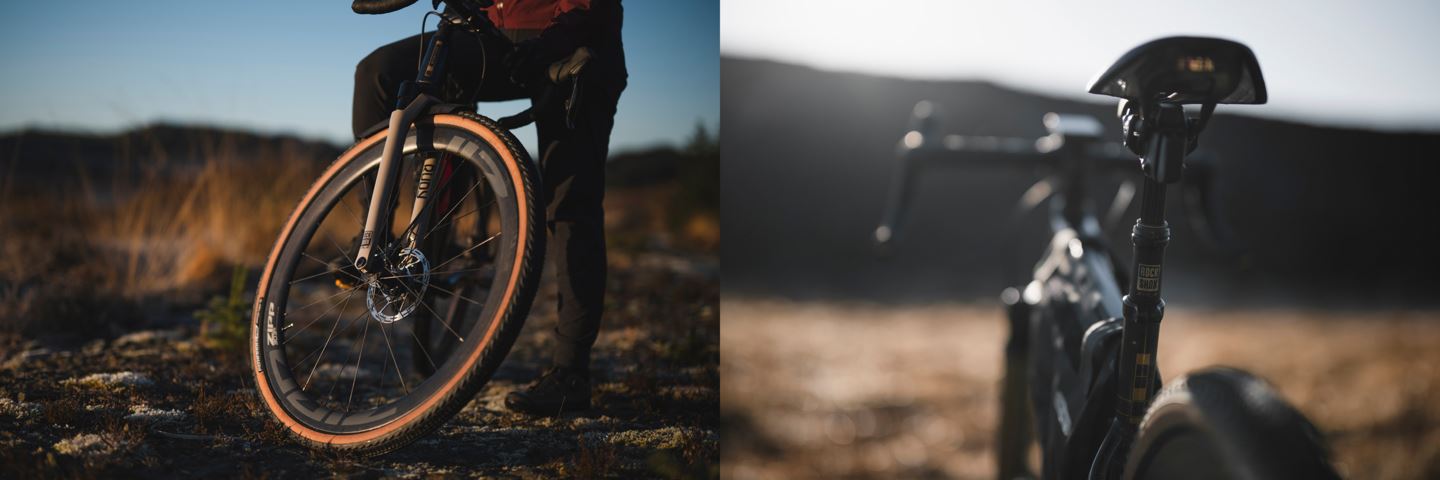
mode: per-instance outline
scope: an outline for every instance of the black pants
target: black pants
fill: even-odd
[[[590,351],[596,339],[602,314],[607,263],[603,224],[604,169],[616,106],[623,83],[592,82],[588,76],[582,84],[586,90],[573,128],[567,128],[562,112],[535,112],[549,233],[547,256],[559,284],[556,367],[588,370]],[[385,122],[395,107],[395,95],[401,82],[416,78],[421,39],[417,35],[379,48],[360,62],[356,69],[353,111],[353,129],[357,137],[381,122]],[[513,83],[502,63],[506,52],[495,49],[482,50],[480,43],[471,35],[457,33],[452,35],[446,67],[450,78],[446,82],[447,101],[493,101],[532,98],[538,95]]]

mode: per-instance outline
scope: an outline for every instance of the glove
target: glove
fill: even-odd
[[[543,81],[545,70],[549,65],[570,55],[582,45],[583,32],[586,31],[586,10],[575,9],[556,17],[554,23],[543,31],[537,37],[517,43],[504,62],[511,80],[518,84],[525,85],[538,81]]]

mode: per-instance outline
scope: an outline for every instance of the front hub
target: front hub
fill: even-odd
[[[406,318],[413,313],[423,299],[429,284],[431,271],[429,261],[420,250],[413,248],[405,248],[386,260],[384,266],[379,273],[367,275],[367,305],[373,318],[381,323],[390,324]]]

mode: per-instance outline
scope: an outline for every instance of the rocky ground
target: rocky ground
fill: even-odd
[[[945,305],[906,307],[725,298],[723,304],[722,407],[724,447],[722,477],[738,479],[830,478],[994,478],[994,445],[1005,326],[1000,309],[989,305]],[[1336,467],[1348,478],[1401,479],[1440,478],[1440,348],[1440,314],[1434,311],[1216,310],[1171,307],[1162,328],[1159,365],[1165,378],[1214,364],[1245,368],[1269,380],[1323,431],[1331,446]]]
[[[500,400],[546,367],[554,320],[553,287],[542,290],[532,317],[506,364],[475,400],[436,433],[397,453],[374,459],[344,457],[309,451],[292,443],[259,405],[243,353],[213,349],[197,338],[194,322],[158,329],[143,329],[112,338],[57,341],[9,336],[0,339],[0,478],[154,476],[215,477],[499,477],[503,478],[610,477],[708,478],[719,475],[719,347],[718,270],[714,261],[655,255],[614,255],[606,321],[595,350],[593,411],[554,418],[533,418],[506,412]]]

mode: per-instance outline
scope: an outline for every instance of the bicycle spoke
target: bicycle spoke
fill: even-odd
[[[398,367],[398,362],[393,349],[390,343],[388,333],[385,329],[383,323],[380,328],[388,350],[390,354],[390,359],[395,366],[395,370],[400,381],[404,392],[407,396],[410,392],[405,382],[403,374]]]
[[[312,370],[310,371],[301,390],[307,390],[311,380],[318,366],[323,360],[324,351],[328,346],[333,338],[335,333],[339,326],[340,322],[340,317],[338,314],[336,321],[321,348],[315,362],[312,366]],[[352,327],[354,322],[352,320],[345,330],[348,331]],[[314,354],[314,350],[311,353],[306,355],[305,359],[308,359],[310,355]],[[303,363],[303,359],[295,365],[299,366]],[[361,318],[356,316],[356,319]]]
[[[457,299],[464,300],[475,305],[483,307],[483,303],[460,295],[459,294],[444,288],[431,284],[428,288],[433,288],[441,291],[448,294]]]
[[[485,205],[450,219],[443,224],[438,224],[428,232],[422,239],[426,238],[441,226],[449,225],[454,223],[469,216],[485,210],[497,203],[493,200]]]
[[[346,194],[342,196],[339,202],[345,209],[352,218],[356,221],[358,228],[363,229],[365,221],[343,200],[350,192],[354,190],[353,186],[347,190]],[[361,192],[362,199],[366,192]]]
[[[346,414],[350,413],[350,406],[353,400],[355,389],[360,371],[360,366],[363,358],[365,342],[367,338],[369,321],[366,321],[362,334],[362,341],[358,352],[355,370],[352,376],[352,384],[346,404],[345,408]]]
[[[328,269],[330,265],[329,262],[323,261],[305,252],[301,252],[301,255],[306,258],[310,259],[324,266]],[[334,270],[337,272],[342,273],[361,283],[364,283],[364,280],[358,277],[343,270]]]
[[[418,225],[418,221],[431,211],[435,202],[427,202],[422,212],[418,215],[412,215],[412,219],[406,227],[395,237],[397,240],[403,238],[410,233]],[[445,190],[458,175],[452,172],[450,176],[444,180],[444,184],[434,192],[440,192]],[[388,257],[389,255],[393,254],[396,248],[406,242],[396,241],[390,247],[383,250],[384,255]]]
[[[358,279],[352,274],[350,274],[341,269],[329,269],[326,271],[322,272],[289,282],[291,285],[300,282],[329,274],[332,275],[335,273],[344,273],[348,276]],[[326,236],[326,237],[342,256],[340,258],[348,260],[354,258],[330,236]],[[329,267],[328,262],[325,266]]]
[[[339,304],[332,304],[332,306],[318,315],[303,327],[296,331],[297,334],[304,331],[319,320],[325,316],[338,305],[340,306],[340,310],[337,314],[337,322],[339,316],[343,315],[344,307],[353,296],[353,295],[360,290],[356,289],[351,291]],[[284,316],[285,320],[289,318],[290,313],[288,313]],[[287,342],[282,342],[282,344]]]
[[[319,273],[290,281],[289,284],[294,285],[298,283],[328,274],[333,274],[337,272],[346,273],[342,270],[332,269],[328,262],[321,262],[326,266],[327,270]],[[353,258],[345,248],[339,245],[331,235],[323,235],[329,243],[335,247],[338,253],[342,254],[341,258],[348,259]],[[348,195],[349,190],[347,190],[347,194],[342,196],[339,202],[350,214],[354,219],[359,219],[344,201],[344,197]],[[303,252],[302,254],[314,260],[320,261]],[[363,222],[360,222],[360,227],[363,228]],[[333,207],[330,211],[334,212]]]
[[[293,286],[297,283],[305,281],[322,276],[329,274],[333,274],[336,270],[327,270],[329,271],[324,271],[311,275],[290,281],[289,285]]]
[[[413,327],[410,332],[410,334],[415,341],[417,346],[425,357],[427,361],[430,365],[432,370],[438,370],[438,366],[436,365],[424,344],[414,332]]]
[[[445,275],[458,273],[475,272],[487,270],[487,267],[482,267],[478,268],[454,270],[442,272],[429,272],[429,275],[435,276],[436,275]],[[425,273],[418,273],[416,274],[396,275],[392,276],[378,277],[378,279],[394,279],[418,277],[426,275]]]
[[[335,240],[332,236],[326,235],[326,239],[333,245],[346,261],[349,261],[354,258],[350,253],[337,242]]]
[[[475,181],[472,185],[460,199],[443,215],[438,219],[437,219],[432,227],[420,240],[422,241],[427,238],[431,234],[436,231],[442,222],[457,209],[464,204],[465,200],[482,184],[478,181]]]
[[[440,323],[462,343],[464,342],[464,338],[453,330],[450,325],[423,300],[424,299],[413,290],[402,282],[399,284],[406,289],[409,293],[417,298],[417,303],[425,308]]]
[[[496,234],[468,248],[460,253],[433,267],[432,270],[437,270],[441,267],[479,247],[482,246],[499,237],[504,232],[497,232]]]
[[[370,315],[368,310],[355,317],[350,321],[348,325],[341,329],[340,336],[344,336],[351,332],[358,323],[363,323],[367,325],[370,322],[362,320],[366,318]],[[336,381],[332,382],[331,387],[326,393],[326,397],[334,397],[335,389],[339,384],[342,379],[340,375],[343,375],[343,369],[337,376]],[[312,371],[324,359],[317,356],[316,364],[312,367]]]
[[[353,292],[359,290],[357,286],[356,288],[343,289],[331,295],[303,306],[297,309],[286,312],[286,316],[300,312],[324,301],[332,299],[348,292]]]
[[[388,359],[382,358],[379,381],[377,388],[379,392],[386,392],[385,388],[386,386],[386,377],[385,373],[389,370],[387,367],[389,363]],[[383,323],[380,327],[383,332]]]

